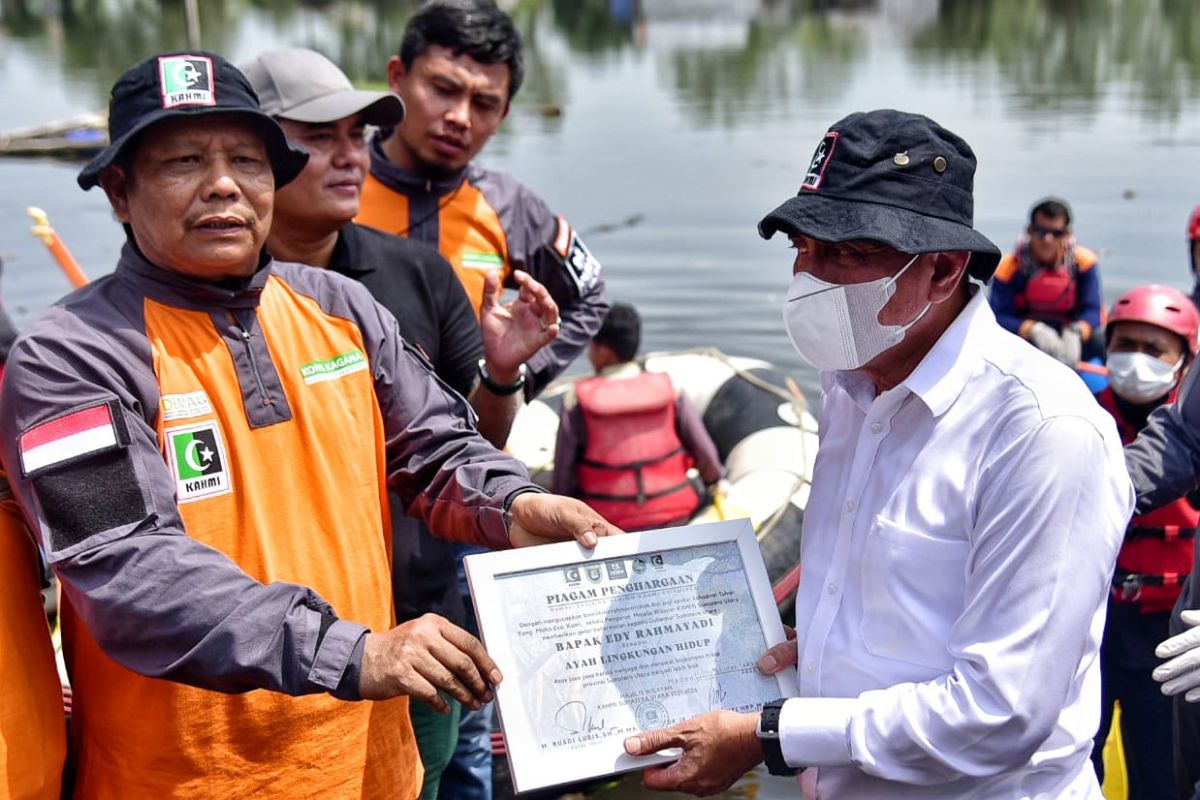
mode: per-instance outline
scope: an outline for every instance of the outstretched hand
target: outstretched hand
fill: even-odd
[[[516,380],[518,368],[544,346],[556,338],[560,328],[559,309],[546,287],[524,272],[517,269],[512,275],[519,288],[517,298],[506,304],[499,303],[502,289],[498,272],[490,272],[486,275],[480,314],[480,322],[485,356],[490,374],[500,383],[510,383]]]
[[[621,530],[607,521],[583,502],[573,498],[538,492],[527,492],[517,496],[512,502],[509,512],[509,538],[514,547],[528,546],[573,538],[586,548],[595,548],[599,537],[620,534]]]
[[[648,767],[643,772],[644,785],[650,790],[681,791],[698,796],[707,796],[724,791],[763,760],[762,747],[757,735],[758,715],[716,710],[660,730],[645,732],[626,739],[624,745],[627,753],[636,756],[651,755],[664,749],[682,748],[683,752],[678,761],[668,765]]]

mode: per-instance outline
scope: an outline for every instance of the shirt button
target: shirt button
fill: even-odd
[[[877,434],[881,432],[884,427],[879,423],[873,423],[871,426],[871,431]]]
[[[806,671],[809,675],[815,673],[816,669],[815,664],[810,664],[806,666]]]
[[[826,588],[828,593],[832,595],[832,594],[836,594],[838,590],[837,584],[829,583]]]
[[[845,510],[848,512],[853,512],[855,508],[855,502],[852,500],[848,500],[845,505]]]

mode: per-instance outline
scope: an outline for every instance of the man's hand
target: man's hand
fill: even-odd
[[[796,632],[794,628],[785,625],[784,629],[787,641],[770,648],[758,661],[758,666],[762,672],[769,675],[774,674],[790,666],[796,666],[798,659],[798,648],[796,640]]]
[[[683,748],[680,760],[668,765],[645,768],[643,778],[647,789],[685,792],[698,796],[707,796],[724,791],[763,759],[762,747],[757,736],[758,715],[737,713],[730,711],[710,712],[661,730],[643,733],[627,738],[624,744],[626,752],[631,755],[649,755],[668,748]]]
[[[1182,614],[1182,620],[1190,629],[1164,641],[1156,647],[1155,656],[1172,659],[1156,668],[1152,674],[1154,680],[1163,683],[1162,690],[1165,695],[1175,695],[1185,691],[1186,702],[1200,702],[1200,610],[1184,610]]]
[[[471,709],[476,709],[493,698],[491,687],[503,680],[500,671],[477,639],[440,616],[426,614],[419,618],[402,624],[382,633],[369,633],[365,640],[359,686],[363,699],[381,700],[403,695],[422,700],[438,712],[447,713],[450,707],[438,691],[445,691]]]
[[[558,307],[546,288],[526,273],[518,270],[512,274],[519,288],[517,299],[502,306],[499,299],[502,289],[498,272],[489,272],[486,276],[482,302],[480,309],[480,323],[488,372],[497,383],[510,384],[517,380],[519,366],[527,361],[541,348],[556,338],[560,324]]]
[[[514,499],[509,510],[509,539],[515,548],[574,538],[578,542],[589,549],[595,547],[599,537],[618,534],[622,531],[609,523],[582,501],[562,496],[537,492],[525,492]]]

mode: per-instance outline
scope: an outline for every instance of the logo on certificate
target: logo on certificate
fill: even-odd
[[[579,566],[572,566],[564,568],[564,573],[565,581],[569,584],[576,584],[581,582],[581,576]]]
[[[628,573],[623,560],[607,561],[606,564],[607,573],[610,580],[622,579],[628,577]]]
[[[642,730],[652,730],[664,727],[670,723],[666,707],[660,702],[656,700],[646,700],[638,705],[634,712],[638,724]]]
[[[650,556],[650,561],[652,565],[656,570],[660,570],[664,569],[664,561],[662,553],[656,553]]]
[[[590,582],[597,583],[601,582],[602,576],[601,566],[597,565],[595,566],[588,566],[586,569],[586,575]]]
[[[647,567],[647,563],[645,559],[641,557],[635,557],[632,564],[633,572],[638,574],[646,572]]]

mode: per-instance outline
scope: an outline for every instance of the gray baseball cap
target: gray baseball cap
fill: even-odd
[[[402,121],[406,112],[401,97],[390,92],[357,90],[337,65],[316,51],[300,48],[285,48],[262,53],[241,68],[258,95],[262,110],[270,116],[307,123],[322,123],[333,122],[361,112],[365,123],[390,128]]]

